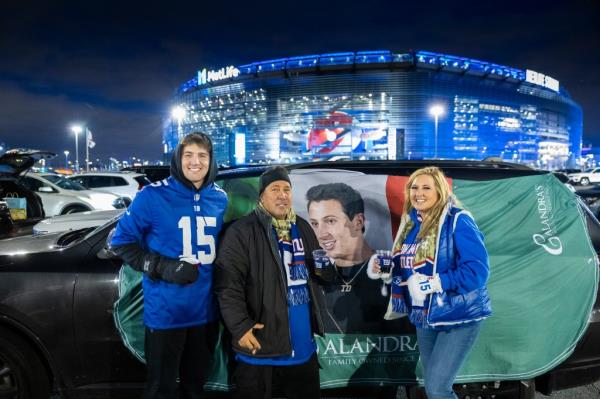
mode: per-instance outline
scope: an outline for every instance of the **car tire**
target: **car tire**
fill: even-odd
[[[70,205],[63,209],[63,210],[60,215],[76,213],[83,212],[91,210],[83,206],[77,205]]]
[[[590,181],[589,178],[585,177],[580,180],[580,184],[583,186],[585,186],[589,185]]]
[[[47,399],[50,395],[50,381],[46,370],[40,358],[29,344],[9,330],[0,327],[0,396],[4,398],[25,399]]]

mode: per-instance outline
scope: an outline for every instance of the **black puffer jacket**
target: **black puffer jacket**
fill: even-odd
[[[271,229],[271,216],[258,209],[234,223],[227,229],[219,247],[215,270],[215,287],[223,319],[233,338],[233,350],[257,357],[269,357],[292,354],[291,348],[287,298],[287,281],[275,237]],[[311,301],[312,332],[323,335],[323,324],[320,309],[321,296],[316,296],[312,280],[314,276],[314,264],[311,251],[320,247],[311,227],[304,219],[297,217],[297,224],[304,246],[306,263],[311,275],[308,283]],[[255,336],[261,344],[261,350],[254,355],[238,345],[239,339],[256,323],[264,324],[264,329],[254,330]]]

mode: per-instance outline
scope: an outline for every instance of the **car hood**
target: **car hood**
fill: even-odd
[[[13,149],[5,152],[0,158],[0,176],[17,178],[20,174],[33,166],[37,162],[42,159],[52,159],[57,155],[51,152],[45,151],[21,149]]]
[[[124,212],[124,209],[118,209],[114,210],[92,211],[71,214],[61,215],[46,219],[36,224],[33,228],[33,234],[44,234],[52,232],[56,232],[81,229],[81,228],[96,227],[101,225],[118,216]]]
[[[50,234],[34,236],[24,236],[0,240],[0,255],[11,255],[15,256],[28,254],[31,253],[55,251],[63,248],[56,245],[62,233],[59,232]]]

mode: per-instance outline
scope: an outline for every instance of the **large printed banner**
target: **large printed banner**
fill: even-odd
[[[490,258],[490,279],[488,284],[494,315],[483,322],[481,334],[456,381],[467,382],[532,378],[553,368],[567,358],[584,332],[594,303],[598,284],[598,264],[574,195],[550,174],[489,181],[451,180],[453,192],[472,214],[483,233]],[[351,289],[336,284],[320,286],[326,305],[323,311],[326,333],[324,338],[317,337],[322,388],[330,388],[351,385],[374,385],[408,383],[421,379],[417,342],[413,326],[405,319],[383,321],[389,289],[379,281],[369,280],[366,275],[365,262],[374,249],[391,249],[401,213],[406,177],[375,175],[333,170],[301,170],[292,172],[293,206],[299,215],[310,221],[321,245],[339,267],[341,280]],[[143,306],[140,274],[125,266],[121,272],[119,300],[115,304],[115,320],[125,343],[139,359],[143,361]],[[222,185],[229,195],[231,204],[225,217],[231,221],[253,210],[257,195],[257,178],[224,181]],[[227,389],[228,345],[220,341],[208,388]],[[348,217],[340,204],[357,195],[364,201],[364,212]],[[340,200],[322,200],[323,192]]]

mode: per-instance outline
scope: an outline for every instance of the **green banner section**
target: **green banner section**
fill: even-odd
[[[484,322],[481,334],[456,381],[467,382],[532,378],[555,367],[569,356],[584,332],[596,297],[599,273],[596,255],[587,235],[584,217],[580,214],[575,195],[550,174],[489,181],[453,180],[453,191],[471,213],[485,236],[485,241],[490,257],[490,278],[488,286],[494,314]],[[327,334],[324,338],[317,336],[322,388],[330,388],[351,385],[376,385],[409,383],[421,378],[418,365],[418,348],[413,328],[407,324],[406,330],[385,334]],[[125,345],[143,362],[143,301],[140,274],[125,266],[120,273],[119,298],[115,304],[115,321]],[[255,203],[257,178],[224,181],[222,185],[231,198],[226,220],[236,219],[251,210]],[[207,388],[219,390],[228,389],[228,345],[220,339]]]
[[[235,220],[249,213],[255,208],[258,196],[259,177],[250,177],[248,178],[243,178],[224,180],[217,180],[216,183],[227,193],[229,201],[228,203],[228,207],[224,216],[224,223]]]
[[[484,322],[481,334],[468,360],[459,375],[459,381],[475,381],[531,378],[555,367],[569,356],[586,328],[596,296],[598,281],[598,268],[596,255],[588,236],[584,218],[577,205],[575,194],[570,191],[551,174],[490,181],[471,181],[455,180],[453,189],[455,194],[471,212],[485,236],[485,243],[490,256],[490,279],[488,284],[494,315]]]
[[[322,388],[331,388],[352,385],[375,385],[411,383],[415,381],[415,368],[419,358],[416,335],[383,335],[349,334],[325,334],[324,338],[317,337],[319,363],[322,367],[320,375]]]

